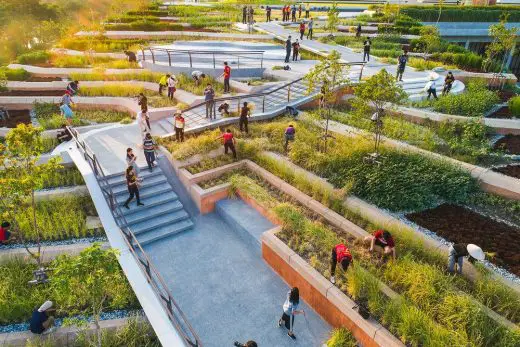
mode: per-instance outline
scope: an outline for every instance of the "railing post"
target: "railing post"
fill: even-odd
[[[216,69],[216,67],[215,54],[213,51],[212,55],[213,57],[213,61],[214,69]]]
[[[240,113],[240,98],[239,96],[237,106],[237,111],[239,115]]]
[[[191,52],[188,52],[190,64],[190,68],[193,68],[192,63],[192,59]]]
[[[261,68],[263,68],[263,53],[261,53]]]
[[[92,158],[94,168],[94,172],[96,177],[98,176],[98,171],[97,162],[95,154],[93,154],[93,160]]]
[[[266,97],[264,94],[262,104],[262,113],[266,112],[265,111],[265,101]]]
[[[359,81],[360,83],[362,79],[362,75],[365,64],[362,64],[362,65],[360,72]]]
[[[170,68],[171,66],[171,59],[170,52],[168,49],[167,51],[169,63]]]
[[[152,49],[150,49],[150,50],[152,57],[152,61],[154,65],[155,63],[155,57]]]
[[[290,83],[288,87],[287,102],[291,101],[290,100],[290,95],[291,85]]]
[[[240,69],[240,55],[238,55],[238,67],[236,68]]]
[[[143,58],[142,58],[144,62],[145,60],[145,51],[143,47],[141,47],[142,54]]]

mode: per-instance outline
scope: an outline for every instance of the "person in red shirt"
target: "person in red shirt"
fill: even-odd
[[[370,244],[369,250],[371,253],[374,249],[374,246],[378,246],[382,248],[385,256],[391,253],[394,259],[396,258],[395,245],[394,240],[389,231],[384,230],[380,229],[375,231],[373,235],[365,238],[365,242]]]
[[[224,71],[221,77],[223,76],[224,78],[224,93],[229,93],[230,91],[230,84],[231,68],[229,67],[227,62],[224,62]]]
[[[331,283],[335,284],[335,274],[336,266],[339,262],[341,264],[343,271],[346,271],[353,260],[349,249],[345,244],[341,243],[333,247],[331,254],[331,275],[330,279]]]
[[[300,36],[300,40],[304,40],[303,39],[305,32],[305,24],[302,19],[302,21],[301,21],[299,26]]]
[[[230,149],[233,154],[233,156],[236,160],[237,156],[235,146],[236,142],[230,129],[226,129],[226,132],[217,138],[218,139],[216,140],[223,139],[224,148],[225,150],[225,154],[228,154],[228,149],[229,151]]]
[[[11,226],[11,225],[9,222],[5,221],[1,224],[0,231],[0,244],[3,244],[8,243],[11,236],[11,232],[9,230]]]

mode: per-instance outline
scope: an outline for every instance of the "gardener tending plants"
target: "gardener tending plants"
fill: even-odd
[[[463,260],[465,256],[481,261],[485,259],[485,255],[481,248],[473,244],[458,243],[450,246],[449,251],[449,256],[448,271],[453,273],[455,268],[455,264],[457,264],[457,271],[460,275],[462,272]]]
[[[396,256],[395,249],[395,244],[393,238],[389,232],[385,230],[379,229],[371,236],[365,237],[365,243],[369,243],[370,245],[369,251],[371,252],[374,250],[374,246],[378,246],[382,248],[384,253],[385,258],[390,252],[395,260]]]
[[[54,309],[51,309],[53,305],[53,301],[45,301],[39,308],[34,310],[30,322],[30,332],[37,334],[46,334],[52,332],[54,328],[53,329],[54,321],[54,317],[49,315],[50,312],[54,311]]]
[[[228,149],[229,151],[230,149],[233,154],[233,156],[236,160],[237,156],[235,146],[236,141],[234,138],[232,133],[230,129],[226,129],[226,132],[217,138],[217,140],[222,139],[223,139],[224,148],[225,150],[225,154],[228,154]]]
[[[331,283],[335,284],[335,274],[336,266],[339,262],[341,264],[343,271],[347,271],[348,267],[352,263],[353,259],[349,249],[345,244],[341,243],[332,248],[331,257],[331,275],[330,279]]]

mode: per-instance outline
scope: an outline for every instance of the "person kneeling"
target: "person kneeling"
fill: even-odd
[[[50,311],[51,312],[55,310],[50,308],[54,305],[52,301],[45,301],[39,308],[34,310],[30,322],[30,331],[35,334],[48,334],[54,330],[54,317],[49,315]]]
[[[331,254],[331,275],[330,279],[331,283],[335,284],[335,274],[336,266],[339,262],[341,264],[343,271],[346,271],[353,260],[349,249],[345,244],[341,243],[333,247]]]
[[[378,246],[382,248],[384,253],[385,257],[391,253],[394,260],[396,258],[395,245],[393,238],[389,232],[381,229],[378,230],[371,236],[366,237],[365,240],[366,243],[370,243],[369,251],[371,252],[374,250],[374,246]]]

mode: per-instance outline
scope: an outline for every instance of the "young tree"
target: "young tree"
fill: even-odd
[[[438,24],[440,20],[442,13],[442,9],[444,4],[444,0],[439,0],[438,3],[439,10],[439,14],[436,22]]]
[[[500,72],[504,71],[505,65],[510,54],[511,55],[516,43],[518,28],[516,27],[512,27],[508,29],[506,25],[509,14],[504,14],[499,23],[489,26],[489,35],[492,39],[492,41],[488,46],[485,53],[486,54],[486,58],[484,62],[484,68],[487,72],[493,65],[494,61],[498,58],[502,57],[502,61],[500,69]]]
[[[439,50],[441,46],[441,40],[438,28],[434,26],[422,26],[420,29],[420,36],[419,40],[424,54],[424,58],[427,59],[428,55],[435,51]]]
[[[96,331],[96,346],[101,347],[102,336],[99,324],[101,314],[108,307],[120,307],[126,304],[133,297],[132,290],[120,268],[117,258],[119,252],[115,249],[102,249],[100,243],[95,243],[94,245],[82,251],[78,256],[62,255],[53,263],[53,274],[50,284],[55,300],[60,303],[59,309],[71,314],[93,315]]]
[[[381,139],[381,134],[385,109],[401,104],[406,98],[406,94],[400,85],[398,85],[394,77],[383,69],[376,74],[370,77],[364,82],[354,87],[354,92],[355,98],[352,103],[357,112],[364,115],[371,114],[371,118],[374,125],[375,141],[375,157],[378,157],[379,146]],[[372,109],[375,109],[375,113],[372,114]]]
[[[348,64],[341,62],[341,55],[334,49],[325,59],[323,59],[308,72],[305,78],[308,84],[307,92],[310,94],[320,88],[320,113],[322,118],[326,118],[326,124],[324,137],[324,150],[326,151],[328,136],[329,138],[328,129],[332,109],[336,107],[337,102],[336,91],[341,87],[350,85],[350,80],[348,76],[349,70],[350,68]]]
[[[38,163],[44,148],[41,135],[42,129],[36,128],[31,125],[20,124],[9,132],[6,137],[5,145],[0,144],[0,205],[3,217],[11,222],[16,235],[25,246],[26,250],[32,258],[36,260],[38,267],[42,267],[40,254],[41,246],[42,231],[39,226],[36,212],[35,191],[43,188],[44,182],[61,167],[59,157],[51,158],[45,163]],[[32,232],[21,230],[15,217],[28,210],[32,213]],[[27,244],[28,237],[35,238],[37,245],[37,251],[30,250]]]
[[[329,10],[327,14],[327,28],[330,32],[331,36],[337,29],[337,27],[339,23],[339,11],[337,7],[337,3],[335,1],[332,6]]]

